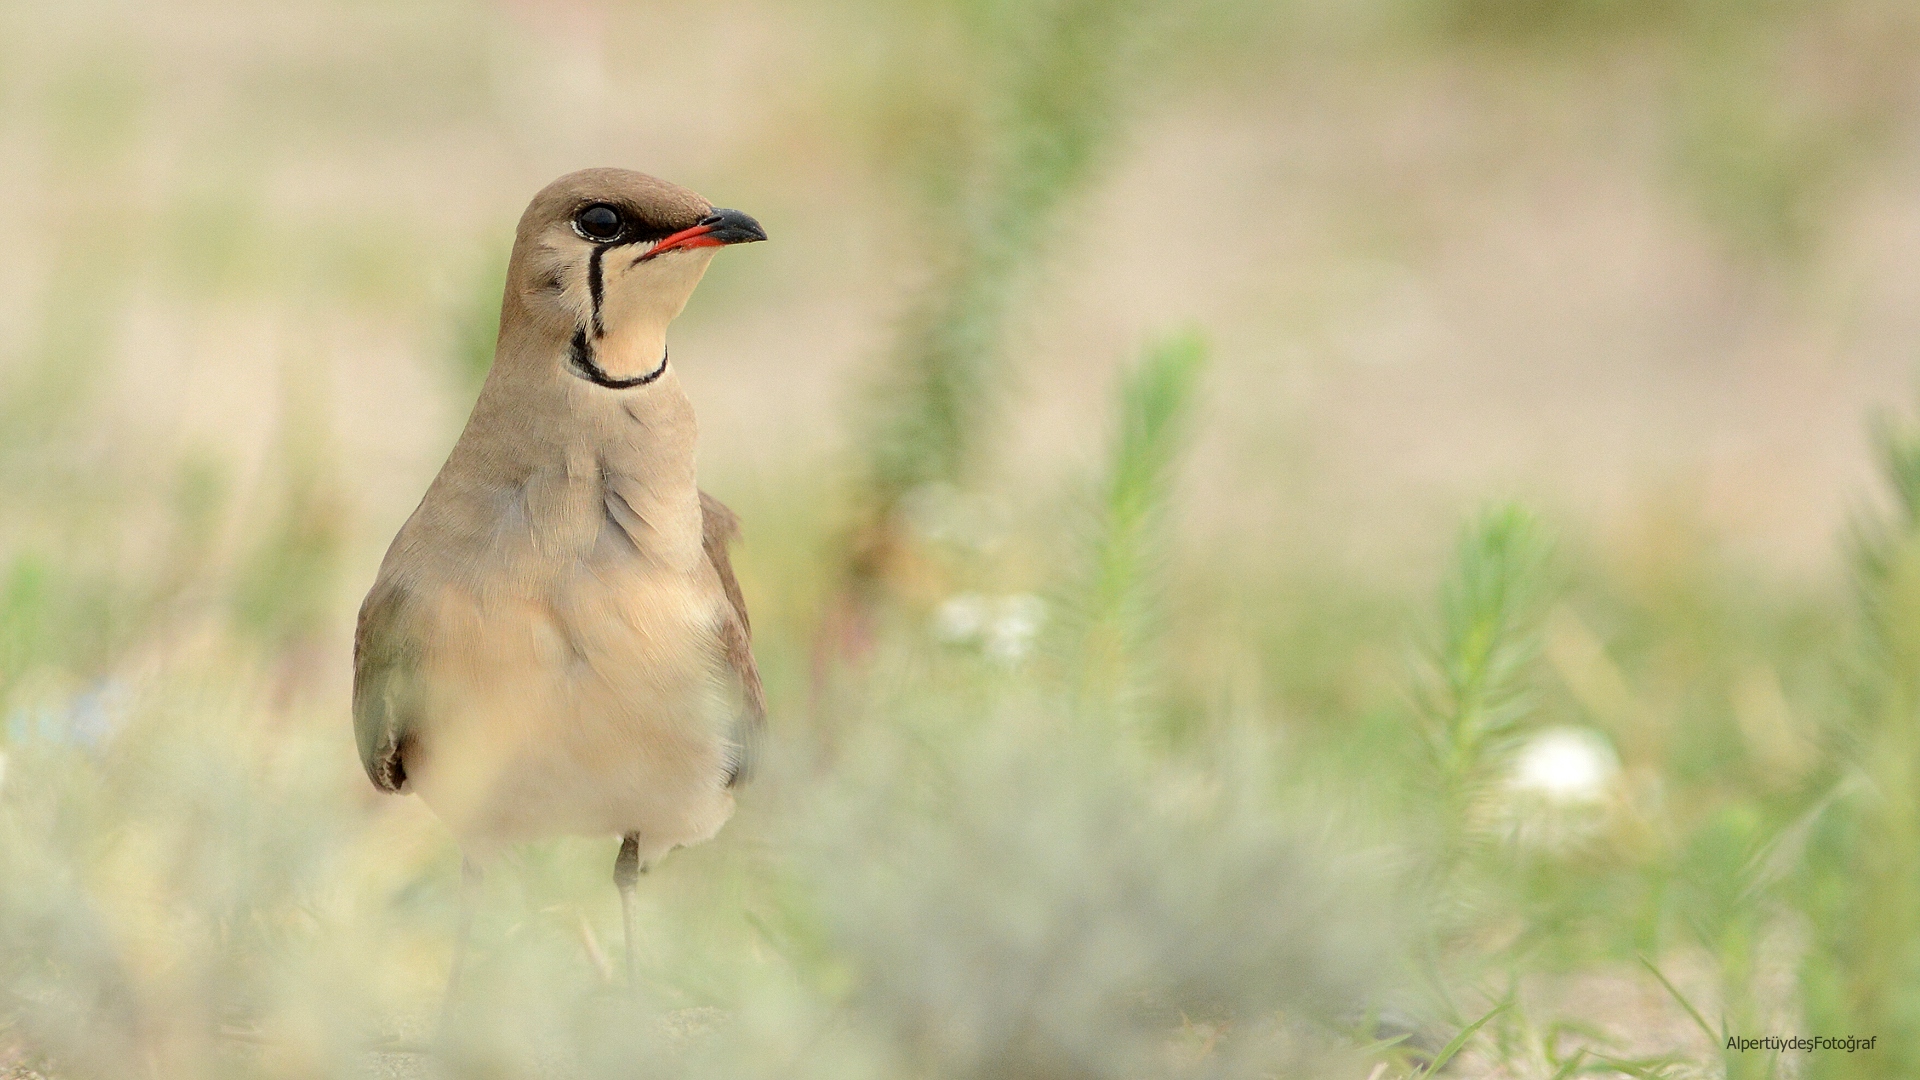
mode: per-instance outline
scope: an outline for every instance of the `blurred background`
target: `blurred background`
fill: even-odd
[[[405,1076],[1255,1077],[1916,1076],[1920,1061],[1920,442],[1908,420],[1920,311],[1920,10],[1905,0],[886,0],[639,2],[0,3],[0,1004],[0,1074],[8,1077]],[[774,242],[722,255],[673,332],[675,361],[702,420],[701,482],[745,518],[739,566],[773,703],[774,760],[719,841],[669,858],[643,881],[644,979],[623,986],[610,840],[534,844],[488,880],[469,993],[436,1021],[452,939],[459,853],[415,800],[376,797],[353,758],[348,701],[353,616],[388,542],[446,456],[489,365],[511,230],[529,195],[560,173],[595,164],[649,171],[757,216]],[[1878,1036],[1871,1051],[1730,1052],[1726,1036]]]

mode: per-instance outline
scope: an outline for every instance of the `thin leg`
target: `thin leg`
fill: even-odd
[[[637,925],[636,920],[636,887],[639,875],[645,870],[640,862],[637,835],[629,834],[624,837],[614,868],[614,881],[620,893],[624,929],[625,963],[629,993],[636,992],[638,987],[636,956]]]
[[[442,1035],[447,1031],[466,960],[473,919],[483,878],[482,869],[470,858],[463,858],[461,882],[459,893],[459,915],[454,953],[440,1015],[439,1029]]]

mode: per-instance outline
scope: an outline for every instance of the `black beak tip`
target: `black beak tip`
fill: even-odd
[[[768,239],[764,229],[754,218],[740,211],[715,207],[700,224],[711,226],[711,231],[706,235],[714,240],[725,245],[763,241]]]

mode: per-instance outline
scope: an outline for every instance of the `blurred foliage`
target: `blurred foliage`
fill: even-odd
[[[1490,512],[1472,526],[1459,542],[1454,572],[1442,594],[1440,637],[1429,658],[1434,676],[1420,699],[1426,743],[1437,783],[1451,811],[1449,818],[1456,828],[1466,825],[1471,806],[1502,773],[1515,735],[1531,712],[1532,667],[1542,649],[1539,630],[1548,552],[1538,521],[1521,508],[1509,507]]]
[[[1045,0],[1039,3],[957,2],[899,6],[894,39],[907,46],[880,76],[895,113],[880,117],[881,130],[898,136],[885,147],[888,161],[914,180],[921,203],[914,218],[929,234],[922,245],[931,260],[930,281],[901,321],[901,329],[883,368],[859,453],[869,457],[850,569],[856,594],[884,581],[905,540],[897,513],[908,494],[933,484],[960,485],[969,480],[994,432],[1009,370],[1002,362],[1009,319],[1066,212],[1092,181],[1133,109],[1155,5],[1149,0]],[[938,47],[938,62],[929,64],[928,43]]]
[[[969,716],[960,728],[869,733],[886,749],[819,792],[828,809],[804,843],[815,911],[855,977],[853,1003],[861,1022],[883,1024],[914,1074],[1055,1077],[1318,1075],[1337,1047],[1326,1031],[1300,1025],[1354,1009],[1393,969],[1393,942],[1401,933],[1381,874],[1338,868],[1341,855],[1311,813],[1282,799],[1271,748],[1250,728],[1216,741],[1201,761],[1144,760],[1110,729],[1063,725],[1061,716],[1015,709],[1002,716]],[[1186,1040],[1204,1031],[1207,1051]]]
[[[1169,521],[1177,463],[1189,435],[1208,347],[1198,331],[1187,331],[1152,344],[1122,382],[1115,408],[1117,422],[1107,474],[1102,480],[1085,584],[1068,600],[1075,637],[1071,652],[1078,666],[1082,707],[1115,720],[1138,711],[1140,693],[1159,682],[1159,664],[1153,647],[1154,629],[1164,616],[1162,598],[1157,595],[1170,545]]]
[[[1826,1028],[1882,1033],[1889,1051],[1854,1071],[1824,1060],[1813,1063],[1809,1076],[1906,1076],[1920,1065],[1920,830],[1920,636],[1920,478],[1920,427],[1885,418],[1876,426],[1881,462],[1893,503],[1888,510],[1856,521],[1853,558],[1862,619],[1849,669],[1853,691],[1823,729],[1827,766],[1812,774],[1806,815],[1791,850],[1809,863],[1799,902],[1814,932],[1801,970],[1801,990],[1810,1023]]]

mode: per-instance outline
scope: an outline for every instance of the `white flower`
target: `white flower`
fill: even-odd
[[[939,605],[934,614],[933,629],[936,637],[943,641],[956,644],[976,643],[986,630],[990,617],[989,600],[977,593],[962,593],[948,598]]]
[[[1603,800],[1620,768],[1617,757],[1607,739],[1590,729],[1574,727],[1557,727],[1543,730],[1530,737],[1516,756],[1508,785],[1515,790],[1534,794],[1556,803],[1591,803]]]
[[[1001,598],[998,605],[999,611],[987,631],[985,648],[988,655],[1005,662],[1017,662],[1029,653],[1045,620],[1046,606],[1042,600],[1030,594],[1015,594]]]
[[[1030,653],[1046,618],[1046,604],[1038,597],[1024,593],[995,597],[969,592],[951,596],[936,607],[932,621],[932,632],[937,639],[950,644],[978,648],[990,658],[1006,663],[1017,663]]]

